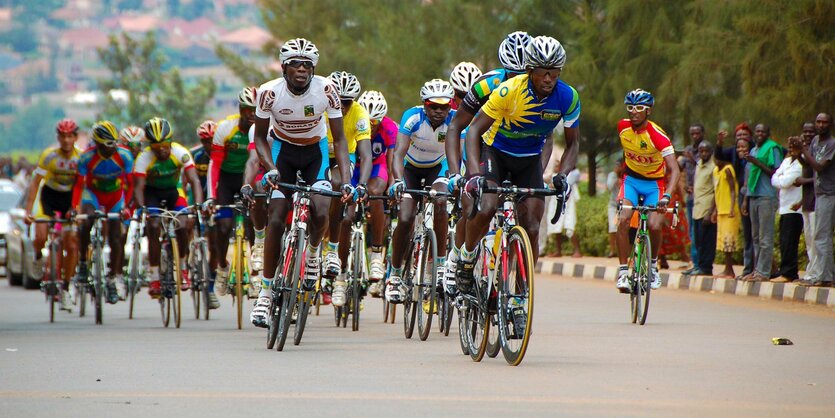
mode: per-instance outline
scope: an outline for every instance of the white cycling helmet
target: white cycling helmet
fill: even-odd
[[[120,134],[120,138],[124,143],[129,144],[140,144],[145,139],[145,135],[144,130],[136,126],[128,126],[123,129]]]
[[[525,70],[525,51],[532,38],[526,32],[518,31],[510,34],[503,40],[499,47],[498,54],[499,61],[504,69],[517,72],[521,72]]]
[[[295,38],[285,42],[280,49],[279,60],[282,65],[286,64],[290,60],[294,58],[305,59],[312,61],[314,66],[318,65],[319,53],[317,47],[311,42],[303,38]]]
[[[428,100],[438,104],[447,104],[454,98],[454,91],[452,85],[447,81],[440,79],[432,79],[424,84],[420,91],[421,99],[424,101]]]
[[[455,91],[464,92],[469,90],[472,85],[482,74],[481,70],[474,64],[470,62],[461,62],[454,67],[450,75],[450,83]]]
[[[566,60],[566,53],[560,42],[551,37],[545,36],[537,36],[531,40],[526,49],[525,60],[525,64],[526,68],[562,68]]]
[[[365,92],[358,98],[358,103],[364,107],[368,112],[370,120],[380,120],[387,115],[387,103],[385,97],[378,91],[370,90]]]
[[[349,99],[354,100],[359,96],[361,89],[360,84],[356,76],[348,72],[342,71],[336,71],[331,73],[328,77],[336,86],[337,92],[341,99]]]
[[[243,88],[239,93],[238,99],[241,106],[252,107],[254,108],[257,94],[257,87],[249,86]]]

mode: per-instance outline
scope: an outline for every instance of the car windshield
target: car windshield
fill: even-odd
[[[6,212],[15,207],[17,203],[20,198],[20,194],[11,190],[0,190],[0,211]]]

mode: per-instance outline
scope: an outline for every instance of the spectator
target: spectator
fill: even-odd
[[[734,132],[735,136],[734,147],[723,147],[724,140],[727,136],[727,131],[720,131],[717,140],[717,146],[714,153],[715,159],[730,162],[736,175],[738,190],[738,203],[740,207],[741,221],[744,242],[743,255],[743,273],[736,278],[739,279],[752,273],[754,266],[754,252],[751,234],[751,222],[745,207],[743,211],[743,203],[747,201],[747,190],[746,181],[749,171],[748,163],[745,158],[749,153],[752,146],[752,132],[747,124],[743,122],[736,126]]]
[[[816,255],[815,264],[807,269],[805,277],[797,282],[803,285],[813,285],[830,286],[835,275],[835,259],[833,259],[833,226],[835,226],[835,165],[831,164],[835,156],[835,141],[831,134],[831,129],[833,120],[831,114],[823,113],[816,116],[815,126],[817,133],[810,146],[803,146],[803,157],[815,172],[814,178],[815,198],[815,236],[814,243]]]
[[[693,225],[694,188],[695,174],[699,159],[698,154],[698,148],[700,144],[704,139],[704,126],[698,122],[689,127],[689,133],[692,143],[685,148],[683,156],[684,158],[684,171],[686,179],[685,187],[686,197],[686,217],[688,225]],[[690,256],[693,261],[695,267],[698,263],[697,245],[691,245]],[[694,230],[690,229],[690,238],[691,242],[695,242]]]
[[[686,216],[679,215],[679,221],[676,228],[672,229],[673,214],[665,214],[663,223],[664,231],[661,244],[659,251],[659,266],[663,269],[670,269],[667,257],[669,255],[679,254],[681,260],[690,263],[690,252],[687,244],[690,242],[688,224]],[[671,191],[671,196],[670,205],[678,204],[679,208],[685,208],[685,190],[686,180],[685,176],[680,176],[679,181],[676,187],[670,185]],[[681,155],[678,159],[680,169],[684,170],[685,157]],[[666,172],[665,184],[669,184],[670,178],[670,172]]]
[[[791,208],[795,210],[801,209],[803,221],[803,232],[808,259],[807,270],[815,264],[816,255],[814,243],[815,217],[815,211],[814,171],[802,156],[801,151],[802,176],[796,180],[795,184],[801,186],[802,190],[802,205],[798,207],[797,204]],[[802,138],[803,142],[802,146],[809,146],[816,133],[815,122],[806,122],[803,126],[803,131]]]
[[[607,189],[610,193],[610,197],[608,205],[608,227],[609,247],[608,258],[612,258],[616,256],[616,243],[617,221],[618,216],[617,213],[618,198],[621,186],[624,171],[622,158],[618,158],[615,162],[613,169],[607,176]]]
[[[750,216],[755,265],[754,272],[742,278],[743,281],[770,281],[772,269],[774,241],[774,227],[775,217],[778,210],[777,195],[777,190],[771,183],[771,177],[783,159],[780,146],[770,138],[770,128],[764,124],[757,124],[755,128],[755,145],[746,159],[751,166],[747,180],[748,205],[747,210]]]
[[[18,161],[17,166],[16,173],[13,178],[13,181],[19,186],[21,190],[26,190],[30,181],[33,168],[32,166],[24,156],[21,156]]]
[[[554,231],[556,234],[556,257],[561,257],[562,241],[563,231],[570,240],[573,248],[572,257],[578,258],[583,256],[580,249],[579,235],[575,234],[577,219],[577,203],[580,199],[579,182],[581,172],[576,168],[567,175],[567,181],[571,188],[571,192],[565,204],[565,209],[563,214],[554,227]]]
[[[734,254],[738,245],[738,238],[741,221],[738,206],[736,174],[732,166],[728,161],[716,159],[712,175],[715,192],[715,208],[712,215],[713,222],[717,224],[717,232],[716,251],[723,251],[725,266],[723,272],[718,276],[721,278],[736,278],[733,268],[734,260]]]
[[[547,241],[553,227],[550,222],[556,208],[556,196],[547,196],[545,199],[544,206],[546,209],[546,214],[542,218],[540,226],[540,232],[538,240],[539,254],[545,254],[546,252]],[[559,164],[558,152],[552,152],[549,160],[543,172],[543,180],[546,185],[551,185],[553,176]]]
[[[713,265],[716,249],[716,224],[712,222],[711,215],[714,209],[714,199],[713,172],[715,165],[713,158],[713,147],[706,141],[702,141],[698,147],[699,161],[696,168],[694,184],[693,230],[697,247],[698,260],[693,268],[684,272],[683,274],[694,275],[712,275]]]
[[[799,241],[803,226],[803,218],[799,210],[802,203],[802,189],[796,185],[797,179],[801,177],[803,169],[799,158],[802,151],[802,140],[798,137],[789,137],[789,154],[783,161],[772,177],[772,185],[779,189],[779,244],[781,257],[780,264],[780,277],[771,280],[775,282],[790,282],[798,279],[798,255]]]

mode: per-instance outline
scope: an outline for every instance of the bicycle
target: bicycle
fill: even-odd
[[[300,279],[304,273],[304,263],[308,240],[308,224],[311,208],[311,196],[317,194],[332,197],[342,197],[341,193],[307,186],[300,178],[297,184],[293,184],[278,182],[278,187],[294,192],[292,204],[292,225],[290,231],[284,236],[284,252],[283,261],[278,265],[276,274],[270,288],[271,304],[268,316],[267,343],[268,350],[274,347],[279,351],[283,350],[293,317],[294,311],[299,313],[295,324],[294,346],[299,344],[304,331],[309,307],[309,298],[302,298],[300,307],[300,290],[309,290],[316,289],[316,283],[305,283]]]
[[[426,203],[449,195],[445,192],[439,192],[428,186],[424,189],[405,189],[402,193],[407,193],[414,197],[421,196],[421,199],[416,199],[416,224],[407,252],[406,264],[403,271],[404,276],[401,284],[405,289],[403,303],[404,334],[408,340],[412,337],[416,321],[418,326],[419,337],[421,341],[425,341],[428,337],[437,300],[437,279],[438,257],[437,240],[433,229],[434,217],[434,205]]]
[[[129,319],[133,319],[134,314],[135,298],[145,279],[145,265],[142,259],[141,240],[144,233],[144,227],[146,220],[146,211],[135,211],[131,221],[137,225],[132,230],[130,238],[131,244],[127,266],[127,274],[125,278],[126,299],[129,303]]]
[[[45,223],[49,226],[47,238],[44,248],[48,249],[49,254],[44,265],[44,280],[41,280],[41,291],[45,293],[46,300],[49,304],[49,309],[50,323],[54,323],[55,311],[55,303],[60,300],[63,285],[61,278],[61,255],[63,252],[61,245],[61,233],[62,225],[70,223],[70,220],[60,218],[60,213],[56,213],[55,217],[47,219],[35,219],[34,223]]]
[[[629,274],[630,298],[630,314],[632,323],[645,324],[649,310],[652,276],[650,235],[648,229],[648,213],[659,211],[656,206],[643,206],[643,197],[639,197],[638,206],[623,205],[623,200],[618,201],[618,213],[624,209],[637,211],[639,215],[639,226],[633,244],[629,259],[630,270]],[[678,202],[671,208],[667,208],[664,212],[673,214],[672,228],[676,228],[678,221]]]
[[[516,224],[516,203],[524,197],[558,195],[557,191],[549,188],[523,188],[511,185],[510,181],[504,181],[500,187],[481,186],[476,194],[469,216],[473,217],[480,208],[481,194],[490,193],[499,195],[498,207],[494,219],[496,228],[495,233],[486,235],[479,243],[474,273],[472,294],[463,294],[460,303],[459,319],[461,340],[466,341],[467,349],[473,361],[480,362],[487,350],[491,323],[491,314],[496,316],[495,324],[499,332],[498,339],[506,362],[513,366],[520,364],[524,357],[530,339],[534,309],[534,264],[532,248],[526,230]],[[555,224],[561,213],[568,192],[558,197],[560,203],[551,222]]]
[[[445,336],[449,335],[454,309],[454,295],[450,295],[443,288],[439,300],[439,331]],[[451,194],[448,202],[449,224],[446,244],[447,244],[445,253],[449,255],[449,249],[453,248],[456,232],[456,227],[461,215],[461,208],[459,204],[460,199],[458,194]]]
[[[383,305],[384,323],[389,323],[394,324],[396,317],[396,310],[397,304],[393,304],[388,301],[384,294],[392,268],[391,258],[393,243],[391,238],[396,227],[397,223],[397,217],[398,205],[396,201],[388,200],[388,219],[385,240],[386,256],[384,257],[386,268],[383,283],[382,297]]]
[[[246,238],[246,231],[245,220],[248,216],[249,208],[247,204],[237,193],[234,197],[234,204],[228,205],[218,205],[214,206],[215,210],[226,209],[232,209],[235,213],[235,221],[233,255],[229,269],[228,288],[232,289],[233,303],[237,308],[237,325],[238,329],[242,329],[243,321],[243,302],[244,290],[249,294],[249,287],[255,285],[250,281],[249,256],[249,242]],[[262,198],[268,195],[259,192],[254,198]],[[218,239],[223,239],[226,237],[218,237]]]
[[[188,210],[174,211],[158,208],[146,208],[146,211],[151,211],[145,216],[150,219],[159,218],[162,224],[162,230],[160,234],[160,283],[161,293],[159,298],[162,320],[164,327],[169,327],[172,313],[174,317],[175,327],[180,329],[181,321],[181,293],[182,273],[180,269],[180,256],[176,238],[176,230],[179,226],[180,221],[177,217]],[[166,206],[164,200],[161,206]]]
[[[209,320],[210,316],[209,301],[209,285],[211,278],[211,272],[209,264],[209,257],[208,240],[206,237],[206,224],[203,218],[202,212],[199,207],[193,206],[194,212],[188,216],[197,220],[194,226],[195,236],[189,244],[189,256],[187,263],[192,274],[191,285],[190,291],[195,311],[195,319],[200,319],[201,307],[202,309],[204,320]]]
[[[121,220],[121,213],[106,213],[100,210],[96,210],[88,214],[81,214],[75,215],[74,220],[81,221],[92,220],[93,224],[90,233],[90,243],[88,275],[85,286],[92,286],[92,300],[94,304],[95,314],[95,323],[100,326],[103,322],[103,311],[104,295],[106,291],[106,285],[104,253],[103,249],[105,241],[102,231],[104,227],[104,220]]]

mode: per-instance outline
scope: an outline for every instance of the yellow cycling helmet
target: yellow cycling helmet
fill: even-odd
[[[155,117],[146,122],[144,127],[145,135],[151,144],[155,143],[171,142],[173,131],[169,122],[166,119]]]
[[[92,138],[97,144],[101,144],[109,147],[117,145],[119,136],[118,130],[112,122],[104,120],[106,121],[100,121],[95,124],[92,129]]]

